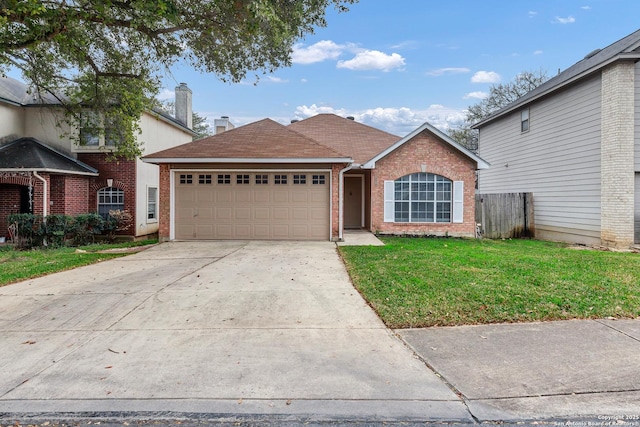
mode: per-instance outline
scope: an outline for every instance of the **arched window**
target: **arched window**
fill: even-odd
[[[124,210],[124,191],[120,189],[113,187],[106,187],[101,189],[97,191],[98,209],[98,214],[102,216],[103,218],[107,218],[110,210]]]
[[[394,214],[395,222],[451,222],[452,206],[452,181],[442,176],[429,173],[416,173],[404,176],[394,181]]]

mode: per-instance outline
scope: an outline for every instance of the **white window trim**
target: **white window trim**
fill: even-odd
[[[157,223],[159,214],[159,188],[155,186],[147,186],[146,195],[146,223],[150,224],[151,223]],[[149,204],[150,203],[149,196],[149,189],[155,189],[155,218],[149,219]]]
[[[383,192],[384,196],[384,217],[383,222],[387,222],[401,224],[441,224],[464,223],[464,181],[452,181],[452,198],[451,202],[452,206],[451,221],[445,222],[395,222],[395,180],[385,180]]]
[[[531,109],[527,108],[520,111],[520,131],[521,133],[525,133],[529,132],[531,124],[530,115],[530,110]],[[523,125],[526,122],[527,129],[523,129]],[[523,117],[526,112],[526,119]]]

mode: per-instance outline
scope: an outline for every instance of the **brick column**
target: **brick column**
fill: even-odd
[[[606,68],[602,72],[601,129],[601,239],[603,245],[622,248],[627,248],[633,244],[634,234],[634,73],[634,63],[630,61],[619,61]]]

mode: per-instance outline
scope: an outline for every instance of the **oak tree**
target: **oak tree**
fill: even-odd
[[[18,68],[36,95],[53,99],[65,108],[67,121],[79,127],[83,111],[93,111],[91,116],[100,118],[82,124],[103,135],[108,134],[110,129],[117,129],[117,154],[134,157],[141,153],[136,137],[139,131],[138,120],[143,111],[152,107],[160,86],[160,76],[178,62],[186,64],[202,72],[215,74],[222,81],[239,82],[251,72],[256,76],[290,65],[293,44],[305,35],[326,24],[325,15],[327,7],[333,6],[342,11],[357,0],[28,0],[0,0],[0,74],[12,68]]]

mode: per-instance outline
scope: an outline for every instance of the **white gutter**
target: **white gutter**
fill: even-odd
[[[43,221],[46,222],[47,210],[47,195],[48,191],[47,187],[47,183],[46,179],[38,175],[37,171],[32,171],[34,177],[35,177],[43,183]]]
[[[340,158],[203,158],[162,158],[144,157],[140,159],[146,163],[162,164],[163,163],[184,164],[199,163],[197,164],[210,163],[236,163],[259,164],[274,164],[283,163],[302,164],[325,163],[346,163],[354,161],[350,157]]]
[[[361,165],[353,163],[342,169],[339,173],[339,232],[338,237],[339,241],[343,241],[343,227],[344,215],[343,211],[344,207],[344,173],[352,169],[357,166]]]

